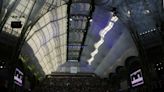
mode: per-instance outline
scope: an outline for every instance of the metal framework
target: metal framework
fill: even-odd
[[[91,21],[89,20],[93,19],[90,17],[92,17],[92,13],[94,8],[93,4],[94,4],[92,0],[70,0],[68,4],[68,12],[67,10],[68,16],[68,25],[67,34],[68,32],[67,39],[67,61],[76,61],[80,62],[80,58],[83,48],[87,45],[84,45],[85,40],[89,26]]]

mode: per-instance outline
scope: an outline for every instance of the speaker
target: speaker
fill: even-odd
[[[21,21],[12,21],[11,23],[11,27],[14,28],[22,28],[22,26]]]

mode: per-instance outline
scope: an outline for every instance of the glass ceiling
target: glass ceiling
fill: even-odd
[[[5,32],[11,35],[18,37],[18,39],[16,51],[17,52],[21,51],[21,56],[28,58],[27,63],[30,68],[34,68],[31,66],[35,66],[35,67],[38,72],[42,72],[41,70],[43,70],[42,74],[45,75],[49,74],[54,71],[56,71],[59,65],[63,64],[67,61],[71,60],[75,60],[79,61],[80,57],[83,47],[88,28],[91,21],[91,12],[93,11],[92,0],[3,0],[1,1],[0,2],[2,3],[2,7],[0,12],[0,28]],[[21,22],[22,27],[20,28],[12,28],[11,26],[12,22],[19,22],[17,21]]]
[[[42,74],[46,75],[51,73],[52,72],[57,70],[58,66],[62,65],[63,64],[67,61],[74,61],[79,62],[83,48],[84,48],[85,44],[84,44],[87,33],[89,26],[92,22],[92,21],[93,3],[94,0],[0,0],[0,31],[2,31],[14,36],[18,37],[18,42],[13,45],[17,44],[18,48],[15,49],[19,51],[21,48],[21,56],[29,58],[28,59],[27,63],[32,69],[34,65],[36,69],[39,72],[43,72]],[[20,21],[23,27],[19,28],[11,28],[11,22],[14,21]],[[100,40],[99,43],[95,44],[97,49],[99,46],[103,41]],[[107,31],[101,31],[105,33],[100,34],[101,38],[105,38],[103,37]],[[139,10],[140,9],[136,9],[134,5],[133,5],[129,7],[135,10]],[[149,14],[149,10],[146,10],[145,13]],[[131,11],[125,11],[130,15]],[[140,7],[141,10],[144,10],[144,7]],[[123,18],[126,20],[126,17],[120,16]],[[94,53],[93,51],[92,55],[94,58]],[[92,57],[89,61],[93,61]],[[139,23],[135,22],[138,24],[141,24]],[[155,22],[151,22],[149,23],[153,23]],[[31,50],[29,48],[30,46]],[[153,6],[152,9],[153,11]],[[137,16],[136,14],[135,17]]]
[[[70,10],[68,11],[69,13],[69,18],[68,22],[69,20],[68,37],[68,43],[67,43],[68,45],[67,50],[68,54],[67,57],[67,61],[74,62],[80,62],[80,59],[83,48],[85,47],[84,44],[86,37],[88,29],[92,19],[91,16],[92,18],[92,13],[94,8],[93,3],[93,1],[91,0],[72,0],[68,1],[70,2]]]
[[[66,40],[67,32],[66,34],[67,22],[67,17],[66,12],[62,12],[62,11],[66,11],[66,5],[64,5],[54,10],[53,10],[44,15],[35,25],[32,29],[27,38],[27,43],[30,44],[30,45],[34,52],[35,57],[37,58],[45,73],[51,73],[51,71],[55,71],[57,67],[59,64],[63,64],[66,60]]]
[[[3,0],[3,12],[2,10],[1,16],[3,16],[1,20],[1,24],[4,23],[4,24],[0,26],[2,27],[3,31],[20,38],[23,34],[22,42],[24,44],[23,40],[25,40],[25,44],[23,46],[21,54],[30,58],[29,62],[32,62],[29,64],[35,64],[33,65],[37,66],[35,62],[38,62],[45,74],[49,74],[57,69],[57,66],[66,62],[66,57],[67,51],[66,53],[67,27],[67,5],[65,1],[61,0]],[[22,27],[23,28],[11,28],[11,22],[13,21],[21,21]],[[27,45],[29,45],[32,49],[32,51],[28,50]]]

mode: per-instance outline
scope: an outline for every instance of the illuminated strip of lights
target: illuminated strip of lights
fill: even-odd
[[[114,16],[110,19],[112,20],[109,20],[109,22],[107,26],[99,32],[100,37],[101,37],[99,41],[98,42],[94,44],[95,50],[91,53],[91,57],[88,61],[89,64],[91,64],[91,63],[94,59],[95,56],[98,52],[98,48],[103,44],[104,40],[104,38],[108,31],[109,32],[111,30],[114,25],[114,24],[118,19],[118,17]]]

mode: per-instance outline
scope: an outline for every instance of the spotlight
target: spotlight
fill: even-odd
[[[151,29],[151,32],[153,32],[153,29]]]
[[[88,21],[92,22],[94,20],[91,19]]]
[[[129,16],[130,15],[130,11],[128,11]]]
[[[71,21],[72,21],[72,18],[68,19]]]
[[[160,68],[157,69],[160,70]]]

